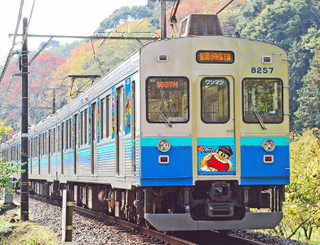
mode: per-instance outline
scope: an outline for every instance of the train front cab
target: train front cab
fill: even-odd
[[[148,67],[141,71],[141,99],[147,103],[141,105],[141,164],[136,182],[144,189],[144,201],[145,219],[159,230],[219,230],[273,228],[282,220],[282,202],[284,198],[284,186],[289,183],[289,144],[288,140],[289,123],[287,57],[285,51],[274,45],[242,39],[219,37],[194,37],[182,39],[170,40],[149,45],[141,53],[141,67]],[[212,56],[226,53],[229,61],[217,63],[203,58],[212,51]]]

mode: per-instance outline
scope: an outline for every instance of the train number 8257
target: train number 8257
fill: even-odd
[[[272,74],[274,69],[273,67],[252,67],[251,69],[251,73],[264,74]]]

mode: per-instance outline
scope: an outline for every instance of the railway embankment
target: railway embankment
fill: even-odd
[[[41,201],[30,198],[29,202],[30,210],[30,222],[21,222],[19,219],[19,207],[14,208],[3,212],[0,216],[0,240],[1,244],[61,244],[61,234],[62,230],[61,219],[61,208]],[[107,223],[101,220],[99,221],[90,217],[79,214],[76,211],[73,216],[73,240],[77,245],[86,244],[142,244],[146,245],[153,244],[164,244],[160,241],[156,241],[152,239]],[[231,231],[227,234],[237,237],[241,237],[245,240],[249,240],[253,243],[242,243],[245,244],[287,244],[300,245],[304,244],[294,240],[281,239],[250,231]],[[211,240],[205,237],[211,235],[207,232],[202,234],[200,239],[196,232],[191,236],[183,236],[183,239],[188,239],[196,244],[225,244],[223,243],[206,243]],[[19,197],[15,197],[16,201],[19,202]]]

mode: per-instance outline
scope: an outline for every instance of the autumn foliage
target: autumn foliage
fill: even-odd
[[[51,53],[44,53],[39,55],[29,67],[29,110],[29,124],[32,124],[38,121],[45,116],[49,115],[52,110],[48,109],[52,104],[52,91],[49,90],[51,82],[53,81],[55,71],[58,66],[65,62],[65,59],[54,55]],[[0,89],[0,99],[2,103],[1,116],[3,118],[8,118],[8,125],[11,125],[14,129],[19,128],[21,109],[21,76],[17,76],[19,73],[19,62],[13,61],[9,66]]]

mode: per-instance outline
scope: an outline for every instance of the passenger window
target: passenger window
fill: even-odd
[[[67,150],[69,147],[69,142],[68,144],[69,140],[69,120],[67,120],[66,123],[66,128],[65,137],[66,143],[65,141],[66,147]]]
[[[67,120],[69,121],[68,126],[69,130],[68,128],[68,146],[67,148],[71,149],[72,147],[71,143],[72,145],[72,123],[71,119]]]
[[[43,135],[44,137],[43,141],[44,140],[43,146],[44,144],[44,155],[47,155],[47,133],[46,131]]]
[[[105,137],[105,98],[103,99],[101,99],[100,104],[101,108],[100,109],[100,135],[101,139],[104,139]]]
[[[249,123],[259,123],[259,118],[264,123],[281,123],[283,120],[282,97],[282,81],[279,79],[266,79],[248,78],[243,80],[243,118],[244,122]]]
[[[42,155],[42,142],[43,142],[42,138],[42,134],[39,134],[39,148],[38,149],[39,153],[39,157],[43,156]]]
[[[81,135],[80,138],[80,142],[82,146],[84,143],[84,111],[82,111],[80,117],[80,125],[81,123],[80,128]]]
[[[88,109],[85,109],[84,114],[84,144],[87,144],[88,142]]]
[[[110,137],[112,133],[111,133],[112,117],[112,107],[111,96],[109,96],[111,95],[107,96],[106,113],[106,137],[108,138]]]
[[[57,152],[56,151],[56,130],[54,127],[53,132],[53,153]]]
[[[189,82],[187,78],[183,77],[152,77],[147,79],[147,121],[153,123],[163,123],[167,122],[174,123],[181,123],[189,121]]]
[[[61,152],[61,126],[58,126],[58,152]]]
[[[229,84],[227,79],[221,78],[208,77],[201,80],[201,117],[203,122],[208,123],[226,123],[229,119]]]

